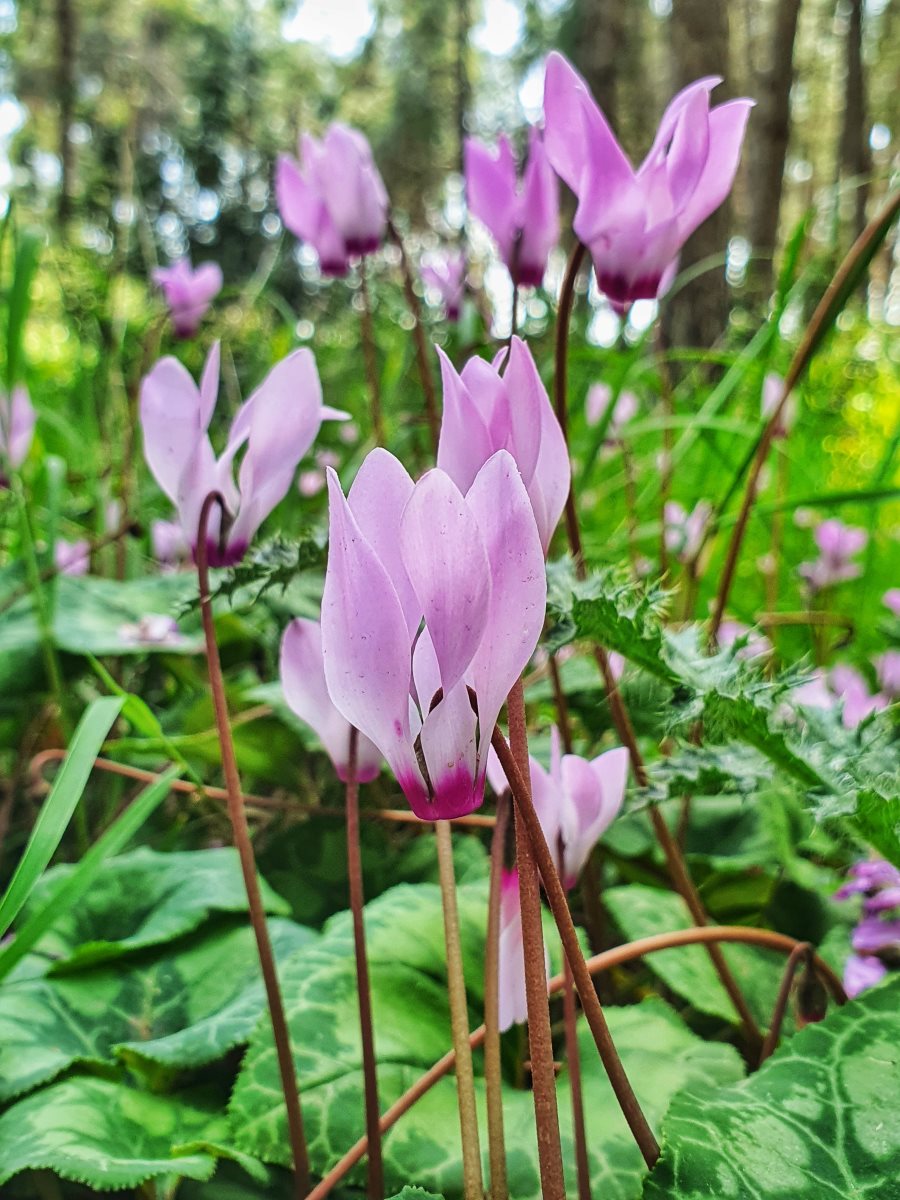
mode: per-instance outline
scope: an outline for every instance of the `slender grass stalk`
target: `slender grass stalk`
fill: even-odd
[[[555,342],[556,354],[554,389],[555,409],[564,436],[567,442],[567,354],[568,330],[574,299],[575,282],[586,248],[578,242],[571,254],[560,294]],[[628,750],[632,769],[639,786],[647,787],[648,779],[631,721],[612,671],[607,651],[599,645],[594,647],[594,655],[603,676],[613,722],[622,743]],[[661,815],[654,806],[650,810],[654,831],[664,852],[670,877],[685,901],[696,924],[705,925],[708,919],[677,842],[670,833]],[[754,1050],[761,1044],[762,1036],[724,957],[717,946],[710,945],[708,951],[714,966],[741,1019],[749,1043]],[[567,536],[578,579],[587,578],[578,515],[571,487],[565,509]]]
[[[565,1044],[571,1096],[578,1193],[579,1200],[592,1200],[581,1078],[580,1055],[577,1036],[577,1009],[573,975],[563,946],[563,1003]]]
[[[483,1188],[472,1054],[469,1042],[468,1011],[462,957],[450,823],[440,819],[435,824],[447,956],[448,982],[452,1037],[456,1058],[457,1089],[462,1147],[465,1200],[483,1200]]]
[[[623,438],[619,443],[623,466],[625,487],[624,492],[626,508],[626,519],[628,550],[632,569],[632,573],[635,578],[639,577],[638,531],[635,465],[631,448]]]
[[[515,814],[516,854],[522,924],[529,1047],[541,1186],[542,1200],[565,1200],[565,1185],[556,1093],[556,1079],[550,1022],[541,910],[539,873],[532,842],[522,819],[520,804],[517,798]],[[511,754],[517,765],[517,778],[530,797],[530,775],[523,685],[519,679],[510,692],[507,703],[510,731]],[[513,789],[512,779],[507,771],[507,779]]]
[[[204,501],[200,515],[196,556],[201,612],[209,674],[227,793],[228,814],[231,822],[234,843],[238,852],[267,1000],[286,1107],[294,1170],[295,1196],[301,1200],[309,1190],[309,1163],[298,1087],[288,1028],[256,868],[255,858],[247,822],[229,719],[225,689],[215,632],[209,586],[207,530],[212,507],[217,504],[224,510],[223,498],[217,493],[210,493]]]
[[[385,433],[380,382],[370,294],[365,258],[361,258],[359,265],[362,305],[360,314],[364,361],[370,400],[370,411],[376,444],[382,447],[385,443]]]
[[[495,727],[491,741],[512,789],[517,817],[525,827],[551,909],[570,965],[581,1002],[608,1077],[620,1107],[648,1167],[653,1168],[659,1156],[659,1147],[623,1067],[609,1030],[602,1007],[588,971],[562,885],[532,802],[528,787],[520,771],[515,757],[499,729]]]
[[[654,935],[610,949],[589,959],[585,965],[592,976],[657,952],[678,947],[717,942],[756,945],[789,955],[799,943],[789,936],[772,931],[739,926],[723,926],[680,930]],[[381,1117],[380,1127],[383,1135],[438,1082],[454,1069],[455,1055],[452,1049],[428,1069]],[[367,1146],[365,1136],[357,1141],[312,1190],[306,1200],[323,1200],[366,1154]],[[817,954],[813,956],[814,965],[838,1006],[847,1003],[847,997],[840,981],[831,969]],[[476,1049],[484,1042],[485,1028],[483,1024],[470,1033],[468,1040],[471,1049]],[[563,974],[551,978],[548,987],[551,995],[561,991],[564,981]]]
[[[497,818],[492,837],[490,861],[490,881],[485,956],[484,1008],[484,1061],[489,1152],[490,1182],[489,1193],[491,1200],[507,1200],[508,1191],[502,1098],[502,1075],[499,1022],[499,956],[501,881],[509,813],[509,803],[507,795],[501,795],[497,802]]]
[[[415,282],[409,258],[402,238],[393,220],[388,221],[388,230],[398,249],[405,296],[408,308],[413,319],[413,333],[419,374],[425,401],[426,418],[429,430],[433,454],[437,454],[440,431],[440,420],[435,387],[429,364],[428,348],[426,343],[419,300],[415,290]]]
[[[759,478],[791,392],[797,384],[813,355],[857,282],[860,272],[870,259],[900,211],[900,190],[895,190],[853,244],[828,286],[812,316],[785,375],[779,400],[773,409],[757,445],[749,470],[741,504],[726,553],[709,632],[710,641],[714,643],[724,615],[751,512],[757,496]]]
[[[350,900],[353,928],[364,1080],[365,1119],[368,1142],[367,1194],[370,1200],[384,1200],[384,1178],[379,1119],[379,1107],[371,996],[364,927],[364,895],[360,841],[357,765],[358,730],[350,728],[346,788],[347,861]]]

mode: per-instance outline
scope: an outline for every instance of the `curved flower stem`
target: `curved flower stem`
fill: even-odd
[[[426,418],[429,430],[433,453],[437,454],[440,430],[440,420],[435,387],[429,364],[428,351],[422,322],[421,307],[416,293],[413,273],[404,242],[393,220],[388,220],[388,230],[398,249],[405,296],[407,304],[414,322],[413,331],[418,368],[425,401]]]
[[[509,808],[508,798],[504,793],[497,800],[497,818],[492,837],[490,861],[490,881],[485,956],[484,1008],[484,1058],[490,1174],[490,1200],[507,1200],[508,1194],[502,1098],[502,1077],[499,1024],[499,950],[501,883]]]
[[[201,509],[196,556],[201,612],[209,674],[227,793],[228,813],[232,827],[234,844],[238,852],[268,1005],[285,1102],[294,1168],[296,1196],[303,1197],[309,1188],[309,1165],[297,1079],[290,1044],[290,1038],[257,874],[254,854],[245,812],[240,780],[229,721],[226,696],[215,632],[209,588],[207,531],[210,513],[214,504],[224,507],[219,493],[212,493],[206,497]]]
[[[576,996],[571,968],[563,948],[563,999],[565,1043],[571,1095],[578,1192],[579,1200],[592,1200],[581,1079],[580,1055],[577,1037],[577,1013]]]
[[[580,999],[604,1066],[617,1100],[647,1165],[652,1168],[659,1156],[659,1147],[625,1072],[611,1036],[602,1007],[586,966],[563,888],[532,802],[529,790],[519,770],[516,759],[499,729],[495,727],[491,741],[512,789],[517,815],[525,826],[544,887],[574,978]]]
[[[359,816],[357,764],[358,730],[350,727],[346,790],[347,857],[350,904],[352,917],[364,1078],[365,1120],[369,1149],[368,1158],[367,1193],[369,1200],[384,1200],[384,1185],[382,1153],[379,1123],[379,1107],[376,1062],[369,977],[364,926],[364,896],[359,832]]]
[[[361,326],[365,368],[370,398],[370,409],[375,440],[378,446],[385,446],[385,434],[374,327],[366,264],[364,256],[359,263],[362,304],[361,314]]]
[[[813,956],[812,944],[802,941],[795,946],[788,957],[773,1012],[771,1023],[760,1054],[760,1065],[774,1052],[780,1038],[781,1030],[797,966],[803,961],[811,963]]]
[[[567,349],[569,324],[574,298],[575,282],[586,248],[579,242],[571,254],[560,295],[556,332],[555,407],[560,425],[567,442]],[[687,905],[695,925],[706,925],[708,918],[677,842],[670,833],[661,814],[653,806],[650,811],[654,832],[664,852],[670,877]],[[633,773],[639,786],[647,787],[648,778],[629,715],[617,686],[606,650],[599,645],[594,647],[594,655],[603,676],[613,722],[622,743],[628,750]],[[761,1043],[761,1035],[730,969],[718,947],[710,944],[709,954],[719,977],[741,1019],[750,1046],[755,1050]],[[577,510],[571,487],[566,506],[566,531],[578,578],[584,580],[586,573]]]
[[[741,926],[714,926],[698,929],[684,929],[649,936],[614,948],[592,957],[586,963],[587,970],[592,976],[657,952],[678,947],[719,942],[755,945],[788,954],[801,944],[788,935]],[[424,1095],[453,1069],[456,1057],[452,1049],[424,1073],[381,1117],[380,1126],[383,1135]],[[364,1136],[353,1146],[310,1192],[306,1200],[323,1200],[331,1191],[366,1154],[366,1140]],[[839,979],[818,955],[814,955],[814,966],[824,980],[835,1002],[841,1006],[848,1000]],[[475,1050],[483,1043],[486,1028],[482,1025],[471,1032],[468,1039],[470,1048]],[[551,995],[561,990],[564,984],[563,974],[550,979],[548,987]]]
[[[859,264],[865,262],[900,209],[900,190],[896,190],[888,198],[884,206],[872,219],[851,247],[828,286],[812,316],[783,381],[780,399],[773,409],[757,445],[749,472],[739,512],[726,553],[709,633],[710,642],[714,644],[723,618],[751,511],[757,495],[759,478],[791,392],[801,377],[834,316],[835,305],[848,287]]]
[[[565,1200],[565,1186],[556,1094],[556,1081],[550,1021],[540,897],[539,871],[531,838],[523,820],[520,800],[514,790],[526,793],[530,804],[530,775],[523,685],[519,679],[510,692],[507,703],[510,732],[510,759],[516,763],[516,785],[506,763],[502,764],[516,802],[514,817],[520,905],[521,910],[529,1046],[542,1200]]]
[[[575,295],[575,283],[587,248],[580,242],[576,242],[570,255],[560,294],[556,328],[554,393],[555,411],[565,441],[568,446],[567,379],[567,347],[569,326]],[[574,490],[570,487],[565,506],[565,521],[568,543],[578,571],[584,571],[583,553]]]
[[[445,820],[435,821],[435,827],[444,922],[452,1038],[456,1059],[457,1090],[462,1147],[465,1200],[484,1200],[472,1056],[469,1040],[468,1012],[462,958],[450,822]]]

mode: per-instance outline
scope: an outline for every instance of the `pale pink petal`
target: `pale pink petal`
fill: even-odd
[[[529,348],[518,336],[511,339],[507,364],[503,379],[508,398],[509,437],[494,448],[508,448],[512,452],[524,482],[528,486],[533,478],[541,448],[543,420],[549,407],[549,398]]]
[[[432,792],[428,807],[429,819],[452,819],[472,811],[481,804],[483,797],[483,777],[476,786],[476,715],[472,707],[465,682],[461,679],[430,711],[426,711],[420,735],[422,752],[427,766]]]
[[[321,629],[318,622],[297,617],[285,630],[280,650],[280,676],[285,700],[294,713],[315,731],[331,760],[340,779],[346,781],[348,764],[350,725],[332,704],[325,680]],[[362,784],[378,776],[382,756],[370,740],[360,733],[357,738],[357,778]]]
[[[345,498],[334,470],[329,467],[329,550],[322,605],[322,643],[326,685],[335,707],[379,748],[391,767],[413,807],[427,798],[412,746],[409,722],[411,643],[400,600],[384,566],[363,535]]]
[[[400,600],[407,622],[411,641],[420,623],[423,611],[407,574],[400,548],[400,524],[403,511],[413,491],[414,485],[406,470],[397,458],[384,449],[376,448],[365,459],[349,491],[348,502],[363,535],[377,555],[388,575]]]
[[[508,140],[502,135],[495,153],[474,138],[467,138],[464,149],[466,190],[467,203],[471,214],[484,224],[496,241],[502,258],[508,263],[511,258],[516,231],[515,223],[516,203],[516,165]]]
[[[491,582],[490,603],[483,638],[470,675],[478,698],[482,738],[488,739],[506,696],[536,648],[543,624],[546,605],[546,581],[542,548],[531,504],[512,456],[501,450],[482,467],[465,500],[478,521],[487,553]]]
[[[527,1004],[525,986],[525,971],[522,920],[519,899],[518,873],[514,870],[503,872],[501,887],[500,929],[499,942],[499,1028],[502,1033],[516,1023],[521,1024],[527,1022]]]
[[[422,609],[440,668],[442,686],[447,693],[462,678],[479,646],[488,611],[490,591],[489,568],[477,518],[450,477],[441,470],[434,470],[427,473],[416,485],[403,513],[400,528],[400,546],[404,564]]]
[[[493,451],[487,426],[467,387],[444,352],[438,346],[443,388],[443,409],[437,456],[437,466],[447,473],[463,492],[467,491],[481,467]]]
[[[721,205],[731,190],[739,161],[747,122],[753,105],[753,101],[741,99],[714,108],[709,115],[709,152],[705,168],[691,198],[681,206],[678,220],[679,232],[683,241],[714,211]]]
[[[26,458],[32,442],[36,423],[36,415],[27,390],[23,385],[17,385],[12,389],[5,415],[7,419],[5,428],[0,428],[0,441],[7,439],[7,454],[11,468],[18,469]]]
[[[172,356],[159,360],[142,381],[140,396],[140,413],[146,461],[159,486],[171,500],[176,501],[182,474],[205,432],[206,424],[203,402],[196,385],[185,367]]]
[[[536,129],[532,129],[529,144],[529,155],[523,178],[519,224],[522,232],[516,257],[517,279],[521,284],[539,286],[546,269],[548,256],[559,240],[559,192],[557,178],[549,161],[542,141]]]

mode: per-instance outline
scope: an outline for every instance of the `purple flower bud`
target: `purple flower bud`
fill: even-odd
[[[426,256],[420,266],[420,276],[427,289],[435,293],[443,305],[448,321],[457,322],[460,316],[465,288],[466,265],[465,254],[461,251],[448,250]]]

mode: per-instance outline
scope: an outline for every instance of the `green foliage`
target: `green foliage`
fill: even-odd
[[[398,887],[366,906],[366,928],[372,986],[380,1101],[383,1110],[447,1051],[449,1024],[439,894],[434,886]],[[314,1168],[326,1171],[363,1132],[361,1050],[355,1018],[356,996],[347,914],[332,920],[318,944],[285,964],[284,981],[290,1027],[303,1094],[305,1121]],[[611,1031],[651,1121],[658,1125],[673,1093],[693,1080],[734,1080],[742,1074],[738,1057],[730,1047],[702,1043],[662,1001],[648,1001],[636,1008],[606,1009]],[[388,1187],[411,1180],[452,1200],[462,1195],[462,1170],[454,1080],[445,1077],[384,1137],[384,1148]],[[616,1200],[628,1200],[638,1188],[643,1166],[602,1070],[588,1028],[582,1028],[580,1038],[592,1171],[596,1187]],[[229,1107],[237,1146],[266,1161],[286,1162],[286,1125],[270,1028],[263,1022],[253,1036]],[[524,1200],[539,1196],[532,1096],[529,1092],[508,1086],[504,1092],[511,1193]],[[485,892],[484,884],[468,884],[459,889],[466,973],[473,1025],[478,1024]],[[566,1161],[573,1161],[570,1096],[565,1070],[559,1080],[559,1109]],[[484,1120],[484,1085],[476,1080],[480,1115]],[[360,1182],[364,1175],[359,1167],[349,1178]]]
[[[866,1196],[878,1200],[894,1200],[900,1166],[900,1133],[893,1115],[900,1104],[900,983],[894,981],[881,986],[796,1035],[756,1073],[744,1081],[711,1090],[687,1089],[676,1097],[665,1121],[662,1157],[644,1187],[643,1200],[698,1200],[702,1196],[767,1200],[790,1195],[793,1200],[844,1200],[851,1196]]]
[[[740,742],[757,752],[803,789],[810,810],[818,820],[837,820],[852,834],[875,845],[884,856],[900,865],[900,769],[887,720],[876,716],[857,730],[846,730],[834,712],[804,709],[790,696],[803,680],[794,669],[772,680],[757,661],[742,659],[737,647],[709,653],[703,644],[701,627],[693,625],[675,631],[663,623],[663,594],[618,581],[610,572],[581,583],[572,581],[563,565],[553,572],[551,608],[556,624],[551,643],[558,646],[576,638],[589,639],[620,654],[670,687],[669,731],[702,729],[705,751],[693,757],[695,771],[723,768],[721,762],[711,764],[707,748]]]
[[[125,955],[166,943],[195,929],[213,913],[244,913],[247,905],[237,853],[230,848],[160,854],[144,847],[105,863],[91,890],[79,906],[61,912],[51,931],[39,945],[39,952],[54,959],[53,972],[60,973],[90,964],[118,959]],[[33,907],[51,904],[77,868],[66,864],[49,870],[34,890],[26,918]],[[262,880],[262,896],[267,912],[285,916],[289,907]]]

